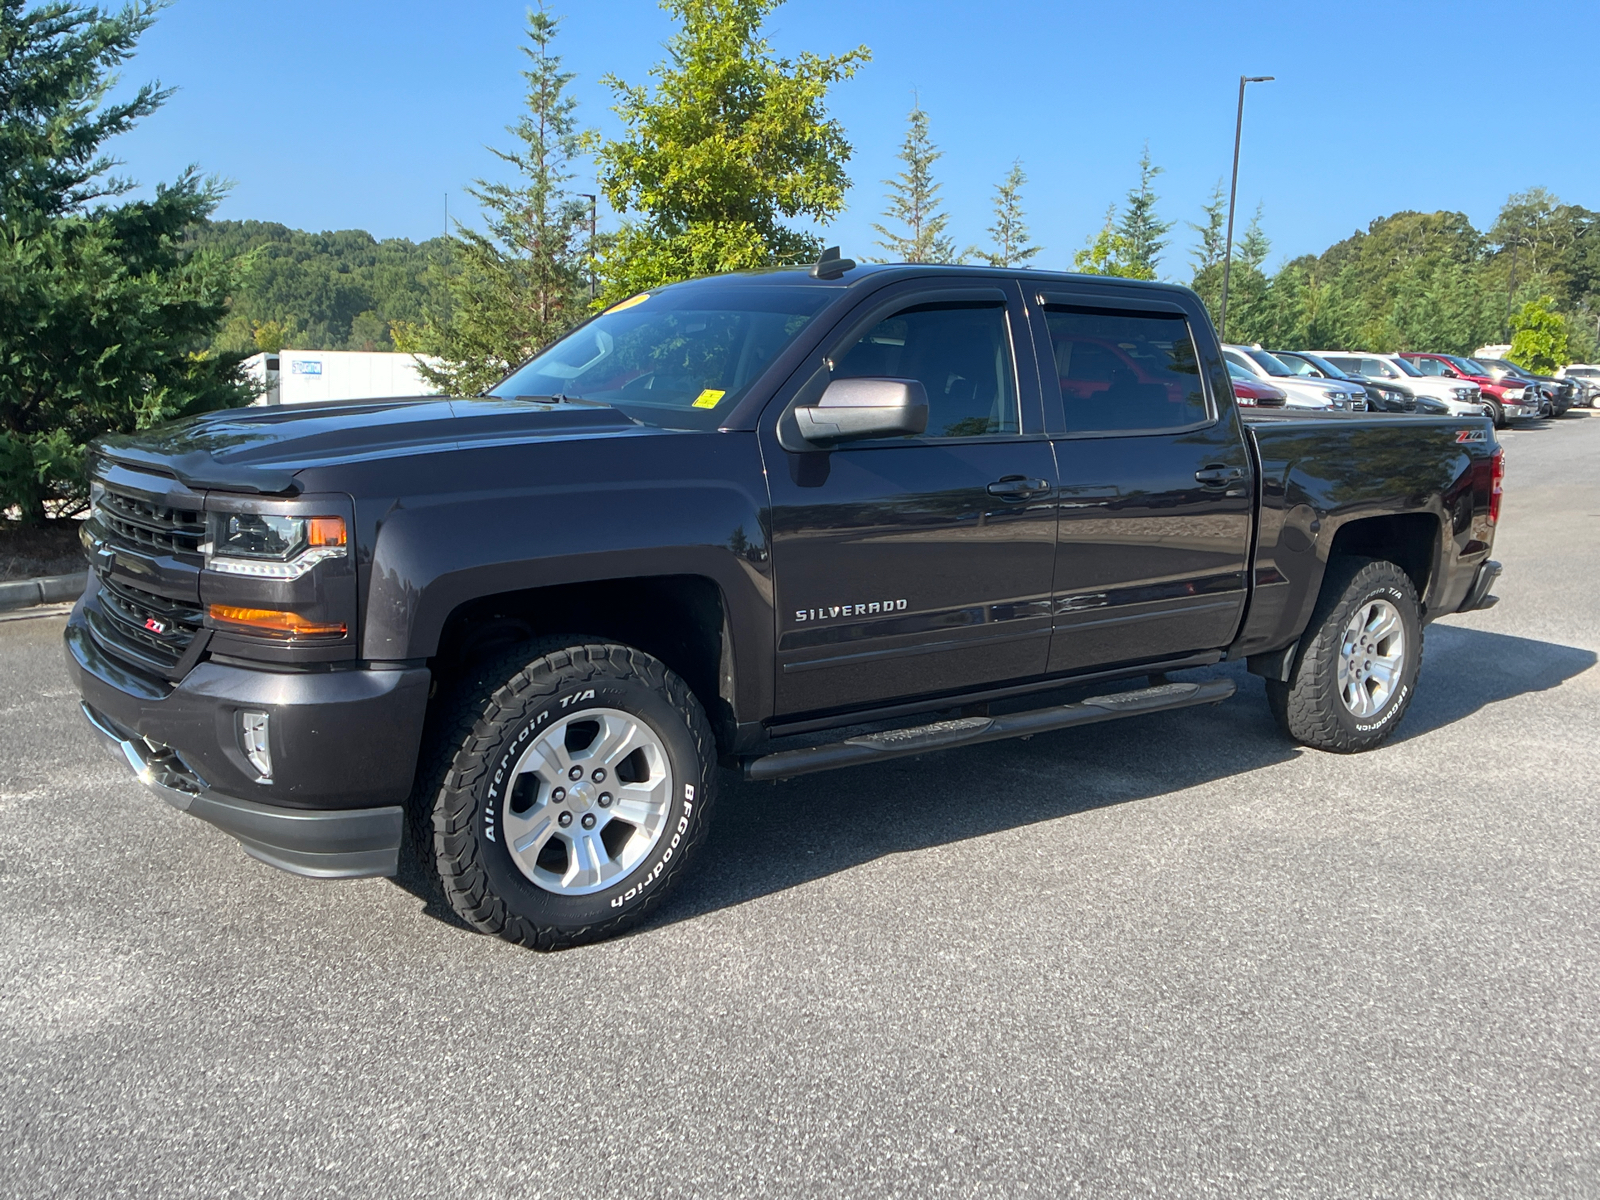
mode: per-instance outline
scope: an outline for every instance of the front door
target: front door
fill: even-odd
[[[906,285],[889,297],[873,297],[840,338],[802,371],[816,386],[841,377],[918,378],[929,396],[930,416],[926,434],[839,445],[835,450],[784,449],[777,429],[784,407],[765,416],[762,438],[772,497],[771,532],[778,626],[777,714],[794,715],[947,692],[1043,674],[1048,653],[1055,532],[1053,452],[1043,428],[1031,343],[1017,287],[980,287],[954,279],[947,285]]]
[[[1219,648],[1231,642],[1243,614],[1253,501],[1252,468],[1235,408],[1208,390],[1195,342],[1182,307],[1103,309],[1086,296],[1045,294],[1038,325],[1049,339],[1041,357],[1047,405],[1059,386],[1064,433],[1055,440],[1061,485],[1055,582],[1055,627],[1049,659],[1050,672],[1078,671]]]

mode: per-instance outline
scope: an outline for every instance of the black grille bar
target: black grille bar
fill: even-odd
[[[97,500],[95,514],[109,544],[144,551],[152,550],[174,556],[198,558],[206,530],[204,514],[197,510],[180,509],[154,503],[149,500],[108,487]]]
[[[110,652],[120,655],[166,676],[176,669],[202,628],[203,614],[198,607],[153,594],[120,582],[101,577],[96,611],[90,614],[90,628]]]

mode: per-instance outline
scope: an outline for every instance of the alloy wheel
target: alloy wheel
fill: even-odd
[[[661,737],[640,716],[612,709],[585,709],[563,718],[544,730],[517,762],[505,800],[501,826],[507,847],[520,872],[542,889],[560,895],[585,895],[604,889],[630,873],[653,848],[665,829],[672,793],[672,769]]]

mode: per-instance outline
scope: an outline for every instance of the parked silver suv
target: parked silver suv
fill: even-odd
[[[1269,352],[1258,346],[1224,345],[1222,349],[1226,359],[1284,391],[1288,396],[1286,407],[1293,409],[1363,412],[1368,408],[1365,389],[1354,383],[1302,376]]]

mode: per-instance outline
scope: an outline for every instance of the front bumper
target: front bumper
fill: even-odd
[[[233,834],[251,856],[297,874],[323,878],[395,874],[403,822],[403,802],[410,792],[431,678],[426,668],[272,672],[202,661],[174,686],[131,670],[103,651],[90,634],[80,606],[69,619],[65,635],[66,660],[88,720],[113,753],[168,802]],[[269,713],[274,770],[271,781],[259,781],[239,742],[237,713],[247,710]]]
[[[1541,416],[1541,404],[1537,398],[1514,401],[1502,401],[1501,406],[1507,419],[1516,419],[1535,418]]]

